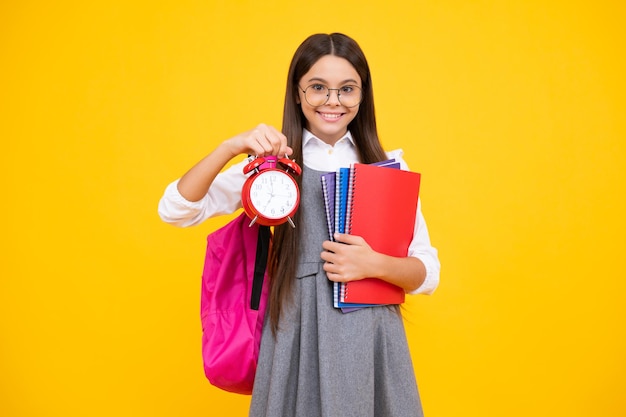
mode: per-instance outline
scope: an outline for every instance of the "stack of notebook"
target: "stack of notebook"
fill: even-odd
[[[413,238],[420,183],[420,174],[399,169],[401,165],[393,159],[373,164],[356,164],[321,176],[322,187],[326,211],[327,224],[330,240],[334,240],[333,236],[335,232],[361,236],[375,251],[392,256],[402,257],[407,256],[409,246]],[[334,283],[333,294],[334,306],[346,312],[365,307],[403,303],[405,294],[403,289],[373,277],[347,283]]]

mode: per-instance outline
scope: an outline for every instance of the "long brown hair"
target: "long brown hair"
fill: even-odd
[[[361,163],[370,163],[387,159],[379,140],[376,126],[372,84],[369,66],[362,50],[354,40],[344,34],[333,33],[331,34],[316,34],[309,37],[299,46],[292,59],[288,74],[285,99],[282,131],[288,139],[289,146],[294,150],[292,157],[299,163],[303,163],[302,152],[302,134],[307,122],[298,101],[298,84],[300,80],[321,57],[328,55],[333,55],[348,60],[360,76],[362,83],[363,98],[357,114],[348,127],[354,139]],[[270,318],[273,332],[277,331],[281,308],[285,302],[289,302],[299,256],[298,249],[298,228],[293,228],[287,224],[275,227],[273,243],[269,261],[269,272],[271,277],[271,287],[269,305]],[[299,222],[299,213],[295,213],[296,226]],[[302,193],[302,180],[297,179]]]

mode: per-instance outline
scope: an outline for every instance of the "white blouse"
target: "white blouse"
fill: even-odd
[[[207,219],[215,216],[232,213],[241,208],[241,190],[247,177],[243,172],[243,167],[249,162],[245,159],[217,175],[208,192],[201,200],[194,202],[188,201],[179,193],[177,187],[178,179],[167,186],[158,206],[158,212],[162,220],[170,224],[180,227],[186,227],[200,224]],[[358,155],[350,132],[333,146],[320,140],[305,129],[303,136],[303,152],[304,164],[311,169],[330,172],[342,167],[347,167],[358,161]],[[408,255],[420,259],[426,267],[426,277],[422,285],[410,294],[432,294],[439,284],[440,263],[437,250],[431,245],[428,230],[423,216],[421,212],[421,200],[418,200],[414,236],[409,248]],[[401,165],[401,169],[408,170],[408,166],[402,157],[403,151],[399,149],[387,153],[389,158],[395,158]]]

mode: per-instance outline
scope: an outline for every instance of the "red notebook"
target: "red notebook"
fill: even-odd
[[[365,164],[353,164],[351,175],[351,188],[349,192],[350,204],[350,211],[347,215],[347,233],[362,236],[375,251],[391,256],[402,257],[407,256],[409,246],[413,238],[421,175],[414,172]],[[345,283],[345,293],[343,301],[347,303],[378,304],[402,304],[406,296],[403,289],[385,281],[373,278],[367,278],[362,280]]]

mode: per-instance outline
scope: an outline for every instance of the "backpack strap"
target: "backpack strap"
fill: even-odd
[[[250,308],[253,310],[259,310],[260,301],[262,292],[264,278],[267,264],[270,240],[270,226],[261,226],[259,227],[256,254],[252,289],[250,304]]]

